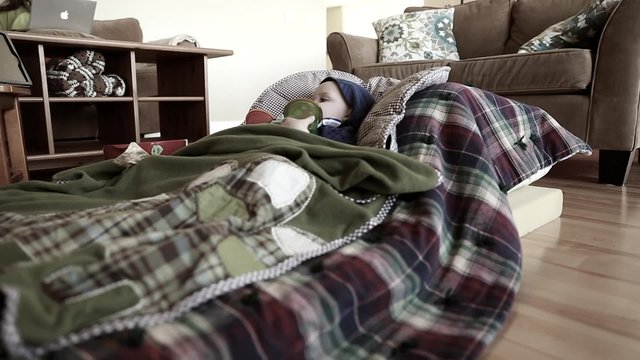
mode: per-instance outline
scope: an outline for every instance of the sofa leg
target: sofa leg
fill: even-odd
[[[623,186],[627,180],[634,157],[634,151],[601,150],[599,152],[599,182],[602,183]]]

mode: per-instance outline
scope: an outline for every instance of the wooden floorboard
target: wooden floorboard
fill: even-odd
[[[538,181],[535,185],[562,189],[564,198],[563,212],[560,218],[522,237],[523,259],[522,282],[509,318],[503,329],[484,354],[483,359],[526,359],[635,360],[640,359],[640,166],[635,159],[627,184],[623,187],[597,184],[597,151],[592,157],[578,156],[556,165],[546,177]]]

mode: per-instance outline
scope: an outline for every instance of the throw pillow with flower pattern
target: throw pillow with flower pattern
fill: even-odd
[[[598,40],[606,22],[613,10],[623,0],[594,0],[575,15],[571,17],[551,26],[519,48],[518,53],[525,53],[564,48],[592,48],[597,45]]]
[[[379,62],[394,62],[431,59],[439,59],[460,60],[453,31],[454,8],[445,8],[406,13],[385,18],[374,22],[373,26],[378,37],[379,53]]]

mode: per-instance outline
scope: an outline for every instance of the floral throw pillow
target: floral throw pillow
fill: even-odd
[[[575,15],[569,18],[551,26],[519,48],[518,53],[525,53],[570,47],[575,48],[591,48],[597,44],[598,39],[610,14],[613,10],[622,0],[594,0]]]
[[[441,59],[460,60],[453,31],[453,24],[454,8],[445,8],[406,13],[381,19],[372,23],[378,37],[379,53],[379,62],[394,62],[431,59]]]

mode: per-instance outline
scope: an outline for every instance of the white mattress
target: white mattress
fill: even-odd
[[[558,218],[562,214],[563,200],[563,192],[559,189],[542,187],[529,185],[508,193],[508,201],[511,207],[514,219],[518,232],[521,237],[534,230]]]

